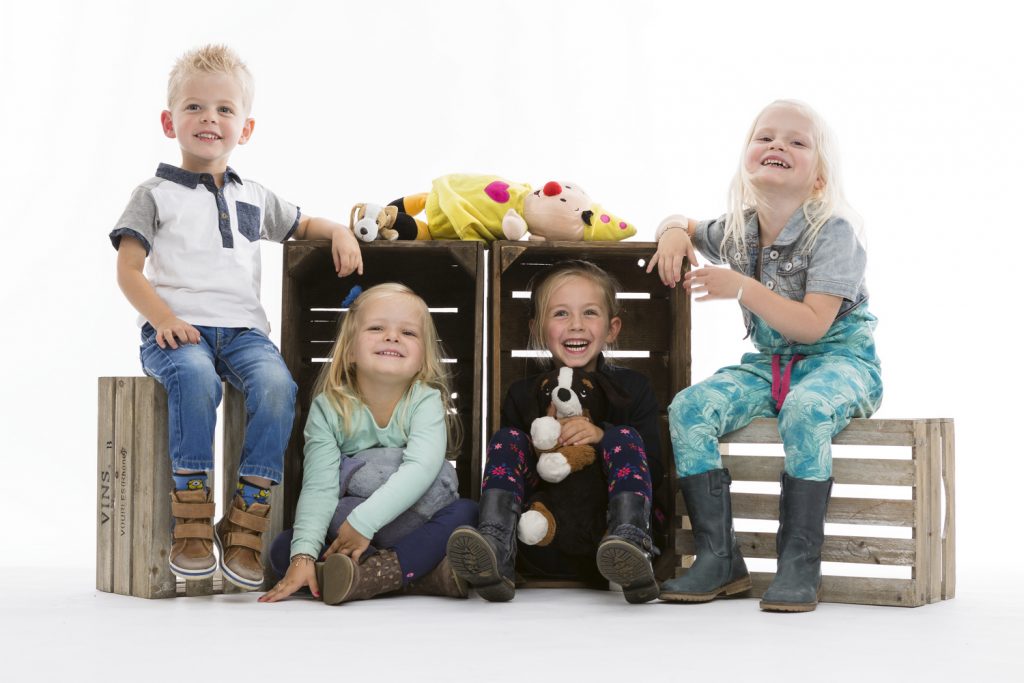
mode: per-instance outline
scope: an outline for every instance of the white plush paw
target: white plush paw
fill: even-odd
[[[557,445],[558,439],[561,433],[561,425],[555,417],[545,416],[534,420],[531,426],[531,440],[535,448],[542,450],[547,450],[553,448]]]
[[[571,472],[571,468],[565,457],[561,453],[556,452],[552,453],[546,453],[540,456],[537,466],[537,471],[540,477],[544,480],[551,483],[558,483],[565,479]]]
[[[521,515],[518,523],[517,532],[518,537],[521,542],[527,545],[534,545],[541,541],[548,532],[548,524],[546,519],[541,513],[534,510],[529,510]]]

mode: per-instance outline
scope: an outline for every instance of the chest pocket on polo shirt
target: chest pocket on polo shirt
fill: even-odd
[[[260,239],[260,207],[240,201],[236,201],[236,210],[239,232],[251,242],[254,242]]]
[[[798,254],[783,257],[778,264],[776,280],[778,284],[778,289],[793,298],[795,296],[801,298],[805,291],[808,262],[807,256]]]

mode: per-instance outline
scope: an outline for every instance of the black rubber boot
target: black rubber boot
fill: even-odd
[[[661,600],[679,602],[707,602],[722,594],[729,595],[745,592],[751,588],[751,579],[738,545],[733,528],[730,490],[731,478],[727,469],[718,469],[678,479],[677,485],[684,499],[693,530],[696,546],[696,559],[685,575],[670,580],[661,585]]]
[[[776,541],[778,560],[776,575],[761,599],[760,608],[765,611],[798,612],[812,611],[816,608],[821,581],[821,549],[824,538],[824,523],[833,480],[815,481],[793,478],[783,472],[780,502],[780,523]]]
[[[604,578],[621,586],[626,600],[635,604],[648,602],[658,597],[659,590],[651,562],[652,556],[659,554],[650,536],[650,501],[643,496],[632,492],[625,492],[614,496],[608,503],[608,533],[599,545],[596,557],[598,569]]]
[[[456,575],[468,582],[483,599],[500,603],[513,599],[515,594],[514,573],[516,549],[516,530],[520,509],[511,490],[491,489],[483,492],[480,501],[478,527],[464,526],[458,527],[449,538],[447,546],[447,557]]]

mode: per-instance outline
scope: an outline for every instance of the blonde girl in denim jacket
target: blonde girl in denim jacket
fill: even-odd
[[[822,118],[804,103],[779,99],[762,110],[749,131],[740,164],[729,192],[729,213],[718,219],[698,222],[676,214],[664,220],[657,230],[658,249],[650,264],[666,285],[674,286],[680,281],[698,300],[737,299],[756,352],[744,354],[740,364],[720,369],[711,377],[680,392],[669,407],[670,430],[680,490],[692,522],[697,548],[696,562],[685,575],[662,584],[660,599],[679,602],[703,602],[750,589],[751,581],[733,532],[728,470],[722,467],[717,438],[762,417],[777,417],[785,452],[777,539],[778,569],[759,606],[766,611],[800,612],[815,610],[821,579],[820,568],[825,516],[831,489],[831,439],[854,418],[873,415],[883,398],[880,368],[872,334],[877,319],[868,311],[865,279],[866,252],[852,224],[839,181],[836,145]],[[680,278],[684,258],[696,265],[695,248],[713,264],[728,264],[728,268],[696,267]]]

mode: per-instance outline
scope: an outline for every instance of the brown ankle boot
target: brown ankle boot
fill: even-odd
[[[270,522],[269,518],[270,506],[262,503],[253,503],[247,509],[241,496],[235,495],[227,512],[217,525],[215,537],[220,553],[220,567],[225,579],[244,590],[257,590],[263,586],[264,574],[261,558],[262,546],[262,534],[269,529]]]
[[[186,580],[197,580],[210,577],[215,572],[217,565],[213,552],[213,519],[215,512],[211,492],[205,488],[201,490],[180,490],[171,492],[171,513],[174,520],[173,536],[174,540],[168,556],[171,571],[177,576]]]
[[[353,562],[348,556],[337,554],[330,555],[322,565],[322,570],[319,574],[321,594],[325,603],[334,605],[350,601],[366,599],[400,589],[402,585],[402,572],[395,551],[381,550],[358,563]]]
[[[446,556],[433,570],[408,584],[403,588],[403,593],[411,595],[424,595],[450,597],[463,599],[468,598],[469,583],[457,576],[451,566]]]

